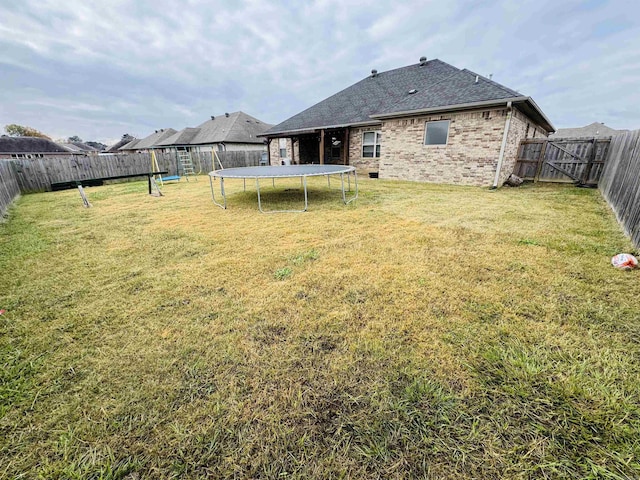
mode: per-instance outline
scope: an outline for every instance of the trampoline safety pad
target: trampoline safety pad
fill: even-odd
[[[346,165],[321,165],[313,164],[311,165],[268,166],[242,167],[216,170],[209,173],[212,198],[214,204],[224,209],[228,208],[224,184],[225,179],[244,179],[246,189],[246,179],[255,179],[259,210],[263,213],[307,212],[308,204],[307,177],[326,176],[329,187],[331,175],[340,175],[342,199],[345,206],[358,198],[358,189],[357,176],[355,167]],[[260,179],[272,179],[274,185],[277,178],[301,178],[304,194],[304,208],[300,210],[263,210],[260,191]],[[223,200],[222,204],[216,200],[213,182],[215,178],[220,178],[220,192]],[[355,191],[352,198],[347,199],[345,189],[345,175],[347,178],[348,188],[351,192],[351,174],[354,178]]]

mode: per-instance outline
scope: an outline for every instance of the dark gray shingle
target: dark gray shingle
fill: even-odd
[[[0,153],[70,153],[70,150],[45,138],[35,137],[13,137],[2,135],[0,138]]]
[[[266,135],[307,130],[333,126],[342,126],[376,122],[374,116],[416,111],[426,109],[500,100],[511,98],[525,98],[520,93],[467,70],[461,70],[435,58],[423,65],[415,64],[370,76],[314,105],[268,130]]]

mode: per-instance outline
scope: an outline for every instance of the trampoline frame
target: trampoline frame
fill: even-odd
[[[227,202],[224,184],[225,179],[242,179],[244,183],[244,191],[246,191],[246,179],[255,179],[258,202],[258,208],[261,213],[300,213],[308,210],[308,200],[307,177],[320,176],[326,176],[329,188],[331,186],[330,175],[340,175],[342,200],[346,206],[358,198],[358,188],[357,175],[355,167],[346,165],[326,165],[310,164],[312,165],[249,167],[242,167],[216,170],[209,173],[212,200],[215,205],[223,209],[227,209]],[[260,179],[271,179],[275,188],[275,178],[296,178],[300,178],[304,193],[304,208],[300,210],[265,210],[262,206],[260,187]],[[220,187],[223,203],[216,202],[215,191],[212,181],[216,178],[220,178]],[[351,176],[352,172],[354,177],[355,191],[352,198],[347,199],[345,189],[345,174],[347,175],[348,191],[351,191]]]

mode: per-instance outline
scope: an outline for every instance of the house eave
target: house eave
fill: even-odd
[[[260,137],[275,138],[292,136],[306,134],[316,133],[321,130],[340,129],[338,128],[357,127],[378,125],[382,122],[374,120],[369,121],[357,122],[352,123],[328,125],[299,129],[285,130],[273,132],[267,132],[256,136]]]
[[[542,127],[551,133],[555,131],[555,129],[547,117],[530,97],[524,96],[515,97],[493,100],[460,104],[426,108],[407,111],[403,111],[371,115],[371,118],[381,120],[428,114],[441,113],[465,110],[471,110],[494,106],[506,106],[510,101],[513,105],[522,104],[528,105],[532,109],[533,113],[537,115]]]

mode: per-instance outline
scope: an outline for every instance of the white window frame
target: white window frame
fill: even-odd
[[[380,158],[381,154],[381,137],[382,135],[381,130],[371,130],[369,131],[363,132],[362,137],[362,158]],[[368,133],[374,133],[374,143],[365,143],[365,135]],[[365,156],[364,147],[367,146],[373,146],[373,156]]]
[[[279,154],[280,158],[286,158],[287,156],[287,139],[285,138],[279,138]]]
[[[425,122],[425,128],[423,140],[423,145],[426,146],[436,147],[439,146],[444,146],[448,145],[448,141],[451,123],[451,119],[443,119],[441,120],[437,120],[429,121]],[[447,122],[447,134],[445,143],[437,143],[439,144],[431,143],[427,143],[427,131],[429,123],[440,123],[443,122]]]

